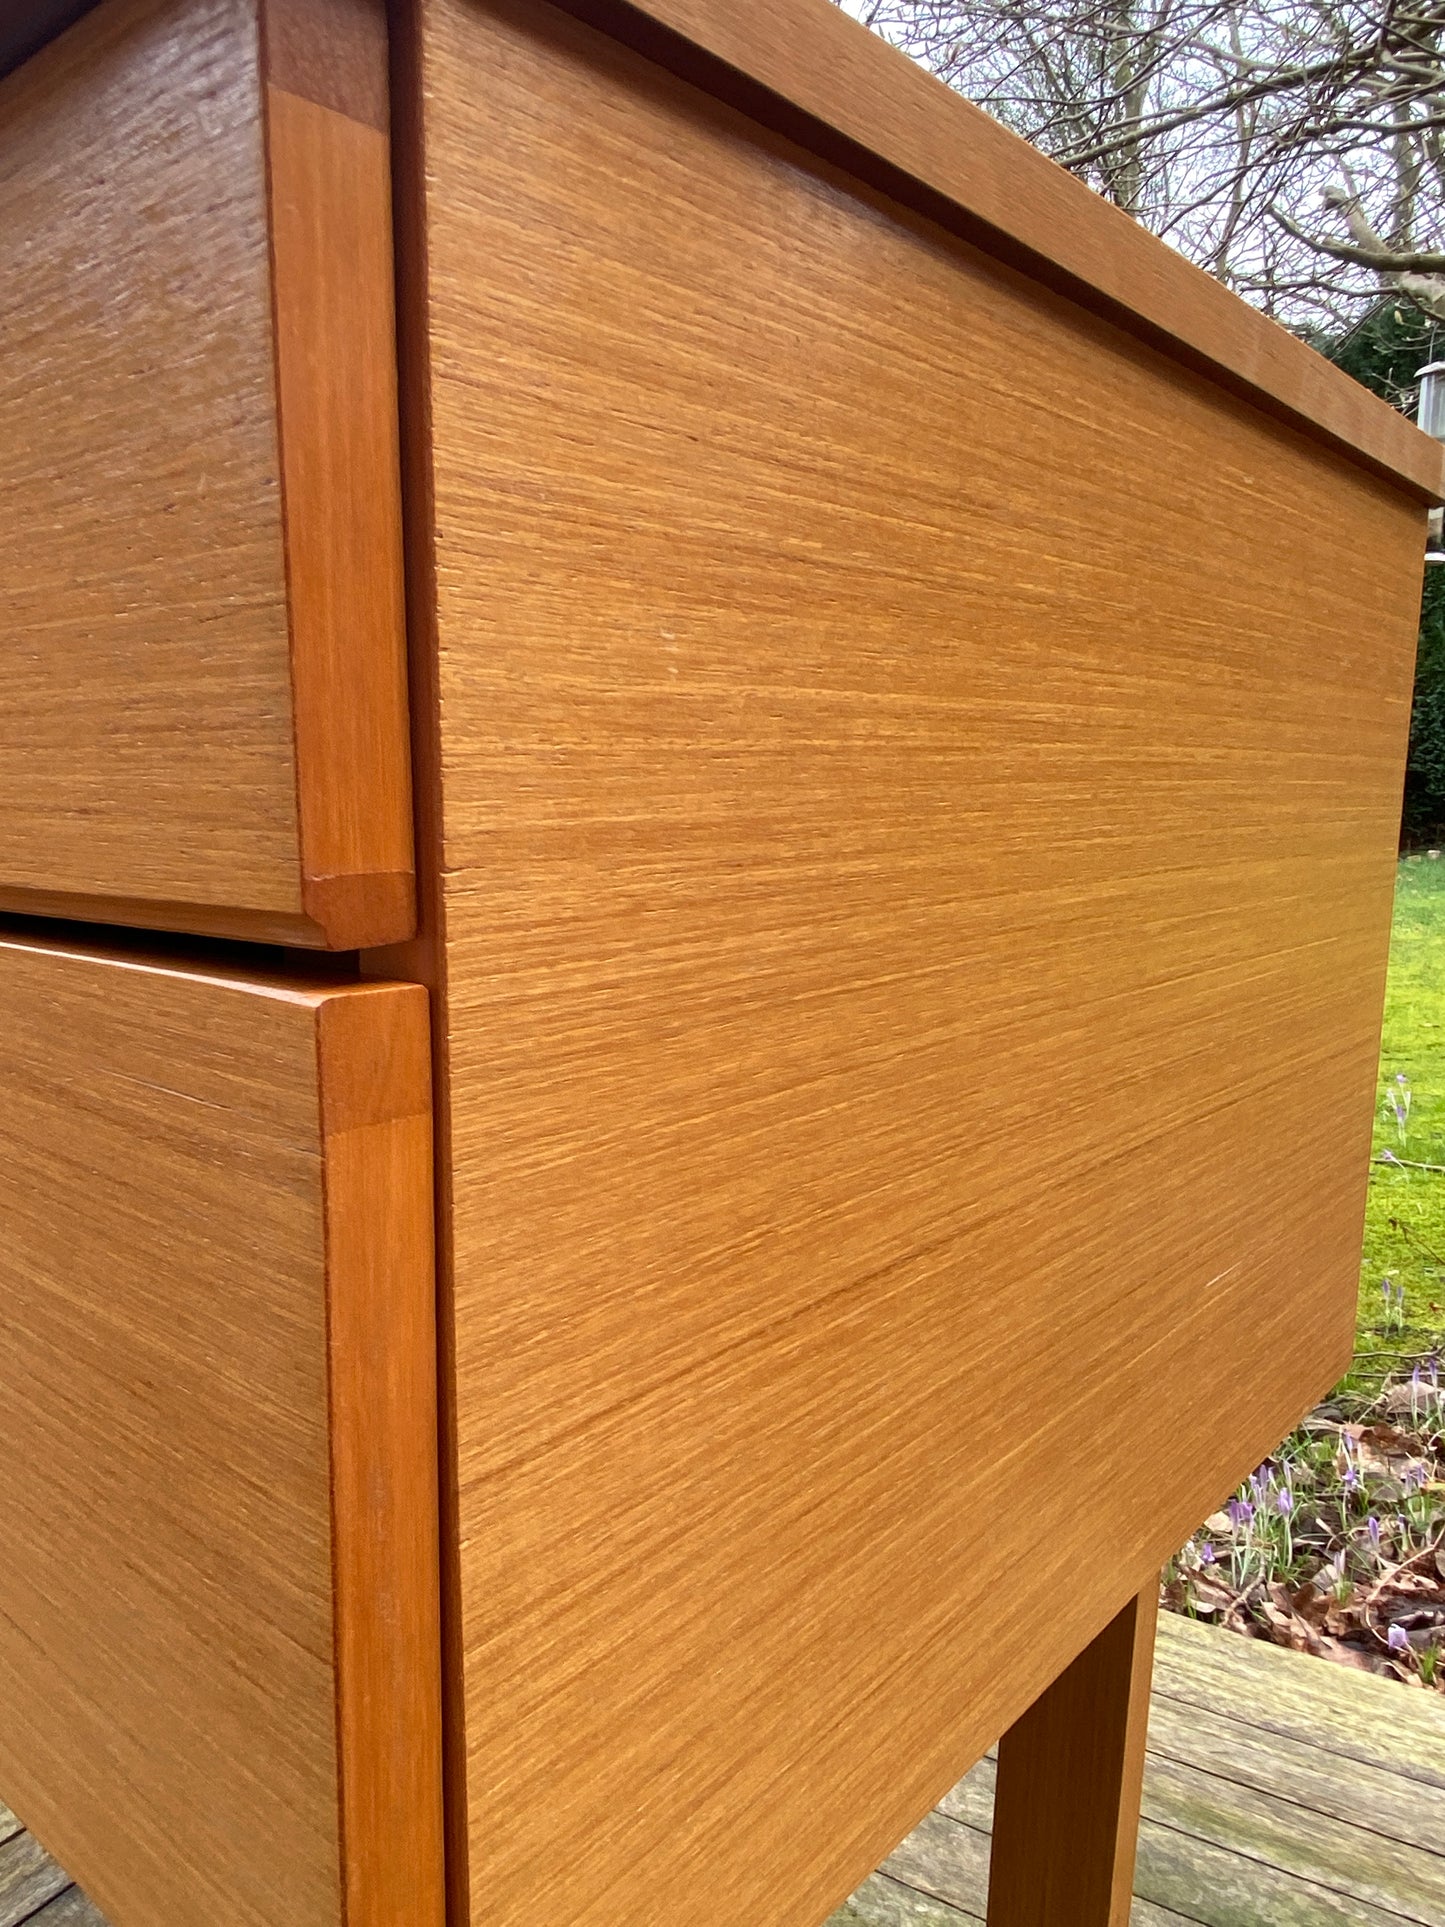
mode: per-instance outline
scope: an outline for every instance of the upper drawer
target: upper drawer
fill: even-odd
[[[340,948],[398,940],[411,932],[414,896],[400,540],[385,37],[382,0],[107,0],[0,83],[0,490],[7,509],[0,561],[0,907]]]

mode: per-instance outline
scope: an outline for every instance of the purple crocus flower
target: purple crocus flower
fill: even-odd
[[[1387,1643],[1391,1651],[1397,1653],[1404,1653],[1410,1650],[1410,1643],[1405,1629],[1396,1623],[1390,1626],[1387,1636]]]
[[[1235,1530],[1246,1528],[1251,1524],[1254,1514],[1254,1508],[1249,1502],[1235,1495],[1228,1501],[1225,1508],[1226,1514]]]
[[[1291,1515],[1294,1508],[1294,1496],[1289,1487],[1285,1486],[1278,1490],[1274,1500],[1275,1508],[1281,1516],[1287,1518]]]
[[[1373,1549],[1378,1555],[1381,1545],[1381,1529],[1379,1519],[1372,1514],[1367,1520],[1367,1532]]]
[[[1207,1567],[1216,1563],[1216,1555],[1212,1543],[1206,1541],[1199,1549],[1199,1559],[1201,1565]]]

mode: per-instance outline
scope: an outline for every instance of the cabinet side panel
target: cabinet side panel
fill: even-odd
[[[428,326],[433,434],[456,1465],[473,1920],[499,1927],[556,1917],[586,1927],[788,1927],[823,1916],[1123,1604],[1342,1366],[1350,1351],[1424,513],[1368,476],[1001,267],[846,183],[537,0],[426,0]],[[1024,1584],[1048,1604],[1024,1637],[997,1605]]]

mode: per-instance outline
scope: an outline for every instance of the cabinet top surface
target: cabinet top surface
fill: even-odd
[[[916,210],[951,228],[1042,282],[1424,499],[1445,496],[1445,456],[1441,447],[1283,328],[1244,302],[1045,156],[825,0],[559,0],[572,13]],[[18,0],[0,26],[0,76],[88,10],[95,0]]]

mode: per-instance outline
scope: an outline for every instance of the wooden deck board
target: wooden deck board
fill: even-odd
[[[1275,1795],[1313,1813],[1374,1830],[1408,1845],[1438,1850],[1445,1839],[1445,1791],[1413,1782],[1402,1789],[1400,1774],[1300,1740],[1253,1731],[1245,1718],[1230,1718],[1172,1700],[1156,1691],[1151,1711],[1150,1746],[1157,1759],[1221,1776],[1237,1785]]]
[[[1445,1704],[1431,1696],[1165,1616],[1160,1629],[1132,1927],[1445,1927]],[[994,1766],[987,1758],[968,1774],[836,1915],[829,1927],[953,1927],[985,1917]]]
[[[1445,1700],[1166,1617],[1160,1626],[1133,1927],[1445,1927]],[[827,1927],[965,1927],[984,1919],[994,1769],[991,1757],[978,1764],[832,1918]],[[106,1922],[6,1808],[0,1805],[0,1927],[108,1927]]]
[[[1398,1840],[1387,1808],[1380,1806],[1354,1822],[1236,1782],[1222,1764],[1197,1770],[1155,1753],[1149,1760],[1143,1803],[1144,1821],[1153,1824],[1140,1857],[1139,1890],[1157,1900],[1167,1896],[1178,1906],[1175,1845],[1160,1838],[1160,1829],[1199,1841],[1406,1920],[1445,1920],[1445,1860],[1434,1846],[1445,1841],[1445,1830],[1426,1842]],[[986,1836],[993,1802],[993,1762],[984,1760],[940,1804],[939,1813]],[[1224,1869],[1226,1879],[1234,1885],[1234,1870]]]
[[[1156,1671],[1155,1694],[1233,1718],[1261,1732],[1301,1741],[1316,1750],[1384,1769],[1397,1776],[1445,1791],[1445,1714],[1439,1698],[1342,1667],[1308,1660],[1272,1646],[1221,1634],[1168,1615],[1162,1659]]]
[[[12,1836],[0,1849],[0,1927],[15,1927],[32,1919],[45,1903],[55,1897],[69,1884],[65,1876],[30,1834],[22,1831]]]
[[[28,1927],[107,1927],[107,1923],[77,1887],[71,1886],[29,1920]]]

